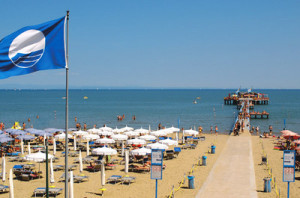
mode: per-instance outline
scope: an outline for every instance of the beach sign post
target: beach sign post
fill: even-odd
[[[162,180],[162,176],[163,162],[163,150],[161,149],[152,149],[151,154],[151,179],[155,179],[156,181],[155,198],[157,198],[157,190],[158,186],[157,184],[157,180]]]
[[[295,182],[295,151],[293,150],[284,150],[283,157],[283,182],[288,182],[287,197],[288,198],[289,198],[289,194],[290,182]]]

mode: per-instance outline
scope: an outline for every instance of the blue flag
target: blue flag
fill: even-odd
[[[0,79],[8,78],[8,77],[27,74],[41,70],[57,69],[66,68],[66,58],[64,37],[65,35],[65,17],[63,17],[58,19],[37,25],[25,27],[11,34],[0,41]]]

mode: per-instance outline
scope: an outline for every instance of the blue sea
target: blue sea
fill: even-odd
[[[159,123],[167,127],[173,126],[187,129],[202,126],[205,131],[209,131],[210,126],[218,125],[220,131],[227,133],[231,130],[234,119],[237,113],[237,108],[233,105],[224,105],[223,98],[236,90],[218,90],[214,89],[210,90],[169,90],[165,89],[157,90],[146,89],[136,90],[69,90],[69,127],[75,127],[75,116],[82,127],[85,122],[90,129],[95,124],[99,127],[105,124],[110,127],[114,128],[116,127],[120,128],[127,125],[136,128],[150,128],[156,130]],[[65,90],[0,90],[1,94],[0,101],[1,105],[0,120],[5,123],[6,128],[10,128],[16,120],[21,123],[25,122],[27,127],[33,127],[39,129],[54,127],[55,128],[65,128],[65,122]],[[251,120],[251,125],[260,127],[261,131],[268,131],[269,125],[272,125],[276,134],[284,128],[284,118],[286,121],[286,128],[296,132],[300,129],[300,90],[253,90],[257,92],[269,94],[270,100],[269,105],[256,105],[254,109],[260,111],[265,110],[270,113],[270,118],[262,120]],[[125,114],[125,119],[122,121],[117,121],[117,116]],[[136,115],[136,121],[132,120],[132,115]],[[85,95],[89,99],[84,99]],[[196,100],[197,104],[192,103]],[[30,123],[27,121],[30,117]]]

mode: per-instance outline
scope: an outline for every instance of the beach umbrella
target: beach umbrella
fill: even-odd
[[[90,150],[89,145],[89,141],[87,141],[87,149],[86,147],[87,156],[89,156],[89,148]]]
[[[174,132],[179,132],[181,130],[178,128],[176,128],[172,126],[172,127],[166,129],[171,131]]]
[[[108,144],[115,143],[115,140],[104,137],[104,138],[99,139],[95,140],[95,143],[100,144]]]
[[[54,137],[53,142],[53,155],[57,154],[56,153],[56,141]]]
[[[46,153],[38,152],[37,153],[29,154],[25,156],[25,159],[30,161],[41,162],[45,161],[46,159]],[[52,159],[54,156],[50,154],[48,154],[48,159]]]
[[[36,133],[34,132],[39,130],[32,128],[28,128],[23,131],[25,131],[29,133]]]
[[[2,181],[5,182],[6,178],[6,165],[5,156],[3,156],[2,159]]]
[[[82,158],[81,150],[79,150],[79,169],[81,173],[83,171],[83,167]]]
[[[191,129],[189,130],[184,130],[184,133],[190,135],[198,135],[199,133],[199,132]]]
[[[12,141],[15,139],[8,137],[4,137],[0,139],[0,143],[4,143],[7,142]]]
[[[25,140],[31,140],[35,139],[35,137],[30,135],[25,135],[27,134],[23,135],[19,135],[18,137],[15,138],[20,140],[22,139]]]
[[[131,155],[135,156],[133,155],[139,155],[144,156],[150,154],[151,154],[151,149],[149,149],[142,147],[144,148],[136,149],[131,151]]]
[[[89,132],[78,130],[80,131],[77,131],[73,132],[73,136],[81,136],[89,134],[87,133]]]
[[[165,150],[168,149],[168,146],[164,144],[158,143],[154,143],[152,144],[148,144],[146,147],[150,149],[161,149]]]
[[[62,133],[57,135],[54,137],[56,140],[64,140],[66,135],[65,133]],[[67,134],[68,138],[72,138],[73,136],[71,134]]]
[[[126,175],[128,173],[129,161],[129,150],[126,150],[125,153],[125,170],[124,168]]]
[[[126,125],[127,126],[120,129],[124,132],[133,131],[135,129],[131,127],[129,127]]]
[[[10,133],[12,135],[25,135],[26,133],[26,132],[19,130],[15,130]]]
[[[164,131],[152,131],[154,132],[150,132],[150,134],[158,137],[161,136],[167,136],[167,133]]]
[[[145,136],[140,136],[139,139],[142,139],[148,141],[152,140],[156,140],[156,137],[152,135],[143,135]]]
[[[61,132],[65,130],[61,129],[51,128],[48,128],[44,129],[45,132],[50,133]]]
[[[280,133],[284,134],[292,132],[293,131],[287,130],[282,130]]]
[[[131,140],[127,140],[127,144],[133,144],[140,145],[138,144],[145,145],[146,143],[146,141],[142,139],[129,139]]]
[[[21,131],[17,129],[8,128],[10,129],[5,129],[6,132],[11,134],[12,133],[16,131]]]
[[[176,145],[177,147],[178,143],[178,142],[174,140],[168,139],[164,139],[166,140],[162,140],[158,142],[169,146],[172,145]]]
[[[134,132],[138,132],[140,134],[148,134],[149,132],[149,130],[145,129],[143,129],[142,127],[139,129],[134,130]]]
[[[86,134],[88,135],[83,135],[82,138],[84,140],[93,140],[101,138],[98,136],[100,135],[90,134]]]
[[[100,131],[96,133],[99,135],[108,136],[111,136],[115,134],[111,131]]]
[[[117,153],[117,151],[111,148],[105,147],[101,147],[103,148],[97,148],[92,150],[92,154],[95,155],[116,155]]]
[[[119,133],[124,132],[120,129],[118,129],[117,127],[111,131],[114,133]]]
[[[163,133],[163,132],[167,134],[172,134],[174,132],[168,129],[162,129],[157,132],[159,132]]]
[[[54,183],[55,182],[54,177],[53,165],[53,161],[51,157],[50,162],[50,183]]]
[[[31,151],[30,142],[28,142],[28,147],[27,145],[28,153],[29,154],[31,154]]]
[[[93,129],[88,129],[87,132],[92,133],[98,133],[96,132],[100,131],[100,129],[92,128]]]
[[[136,137],[140,136],[140,133],[139,132],[131,131],[127,131],[129,132],[124,132],[124,135],[127,135],[129,137]]]
[[[70,171],[70,191],[69,198],[74,198],[74,185],[73,187],[74,183],[73,178],[74,180],[73,175],[73,171]]]
[[[14,192],[13,177],[13,172],[11,168],[10,170],[9,179],[10,187],[9,194],[9,198],[14,198]]]
[[[118,135],[114,135],[113,134],[112,139],[120,141],[125,140],[129,139],[128,138],[128,136],[120,134],[116,134]]]
[[[102,130],[100,131],[112,131],[112,128],[105,126],[98,129]]]
[[[0,134],[0,139],[3,138],[10,138],[10,136],[6,134]]]

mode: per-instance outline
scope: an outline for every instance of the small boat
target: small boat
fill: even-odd
[[[82,97],[85,99],[88,99],[88,97],[86,96]]]
[[[197,101],[195,100],[192,102],[195,104],[197,104]]]
[[[200,97],[195,98],[199,100],[202,98]]]
[[[62,99],[66,99],[66,97],[62,97]]]

